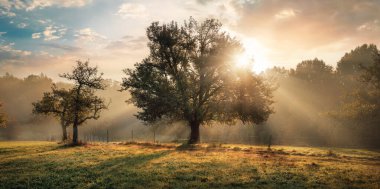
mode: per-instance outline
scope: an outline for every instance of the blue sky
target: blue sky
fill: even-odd
[[[0,75],[8,72],[23,77],[32,74],[44,73],[57,80],[58,73],[69,71],[78,59],[84,60],[89,59],[92,64],[98,65],[107,77],[118,80],[122,77],[122,69],[129,67],[147,56],[148,50],[146,46],[145,29],[152,21],[168,22],[173,20],[181,22],[191,16],[199,20],[207,18],[217,18],[224,24],[223,29],[240,40],[248,52],[244,55],[255,57],[256,70],[260,71],[273,66],[293,67],[303,60],[317,57],[334,66],[344,53],[364,43],[380,44],[380,1],[372,0],[357,1],[353,0],[306,1],[286,0],[173,0],[111,0],[0,0]]]

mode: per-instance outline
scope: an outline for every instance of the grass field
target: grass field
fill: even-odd
[[[274,146],[270,152],[264,147],[243,145],[211,144],[205,144],[192,148],[184,148],[174,144],[161,145],[124,143],[114,144],[91,144],[75,147],[65,147],[53,142],[0,142],[0,188],[234,188],[373,188],[380,188],[380,152],[354,149],[338,149]]]

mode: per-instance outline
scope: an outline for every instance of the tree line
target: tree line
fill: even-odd
[[[295,69],[288,69],[277,67],[272,68],[265,73],[267,78],[271,78],[279,83],[276,106],[277,112],[272,118],[271,122],[284,130],[280,135],[285,135],[286,130],[295,129],[304,136],[315,137],[319,139],[318,144],[323,145],[329,142],[325,140],[331,134],[330,140],[339,140],[348,143],[356,141],[367,146],[378,146],[380,130],[379,126],[380,104],[378,100],[380,90],[376,83],[379,76],[380,54],[376,46],[372,44],[364,44],[346,53],[336,64],[336,69],[317,58],[300,62]],[[293,97],[292,101],[286,102],[283,100],[286,96],[284,91]],[[294,104],[302,103],[303,107],[294,106]],[[273,125],[272,129],[277,126]]]

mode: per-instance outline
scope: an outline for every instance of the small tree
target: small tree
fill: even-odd
[[[98,67],[90,67],[88,61],[85,62],[77,61],[77,64],[72,73],[66,73],[59,76],[74,82],[74,87],[70,90],[72,90],[72,98],[70,107],[72,108],[70,110],[71,114],[70,119],[72,119],[73,127],[73,144],[78,144],[78,126],[84,124],[87,120],[94,119],[99,119],[101,110],[106,109],[107,107],[104,102],[105,101],[94,94],[96,90],[105,90],[104,80],[102,77],[103,73],[98,74]]]
[[[175,22],[161,25],[155,21],[147,30],[147,36],[149,40],[150,55],[140,63],[135,64],[135,69],[129,69],[123,70],[127,76],[122,83],[123,90],[129,90],[131,94],[131,102],[143,111],[137,113],[138,118],[148,123],[152,123],[162,119],[174,120],[186,120],[191,130],[188,143],[198,143],[200,139],[200,125],[215,122],[223,122],[232,123],[236,118],[246,123],[260,123],[266,120],[272,112],[272,89],[259,77],[253,74],[250,69],[234,71],[234,60],[236,60],[237,52],[241,52],[242,48],[238,41],[230,37],[225,33],[221,31],[221,24],[217,20],[209,19],[201,23],[191,19],[180,28]]]
[[[59,119],[60,121],[61,126],[62,130],[62,139],[63,141],[67,140],[67,133],[66,129],[72,122],[70,112],[71,111],[72,91],[64,89],[58,89],[56,85],[53,85],[52,90],[52,92],[48,92],[44,93],[43,98],[39,101],[33,103],[33,113],[36,114],[51,115]]]

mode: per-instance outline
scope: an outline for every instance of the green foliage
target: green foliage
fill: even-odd
[[[375,56],[372,63],[367,66],[360,66],[361,72],[360,76],[357,80],[361,82],[359,87],[349,92],[340,109],[337,113],[335,111],[335,116],[341,119],[346,119],[349,121],[354,121],[354,123],[358,125],[363,124],[370,126],[376,126],[380,125],[380,117],[379,119],[380,111],[380,56],[376,56],[378,57]],[[375,54],[379,55],[380,53],[378,52]]]
[[[65,73],[60,76],[74,82],[74,86],[71,93],[72,94],[71,101],[70,110],[71,114],[70,118],[73,124],[73,143],[77,145],[78,139],[78,127],[84,123],[88,120],[93,119],[98,119],[100,116],[100,112],[104,109],[108,109],[104,102],[104,100],[95,95],[95,90],[104,90],[106,86],[104,85],[103,73],[98,74],[98,67],[90,67],[88,61],[85,62],[77,61],[77,64],[72,73]]]
[[[343,91],[346,93],[351,93],[353,89],[357,89],[362,87],[362,83],[360,81],[365,69],[373,65],[376,61],[376,60],[380,58],[380,54],[378,50],[376,45],[372,44],[364,44],[361,46],[357,47],[344,55],[341,59],[337,64],[337,76],[339,77],[339,81]]]
[[[377,45],[371,44],[368,45],[366,44],[363,45],[356,48],[350,52],[345,54],[337,64],[337,73],[341,75],[354,74],[361,74],[362,70],[361,66],[367,67],[372,65],[379,56],[379,52],[376,46]]]
[[[83,62],[78,60],[76,65],[73,70],[72,73],[65,73],[60,75],[60,77],[65,78],[69,80],[74,82],[75,87],[74,87],[76,92],[77,91],[89,89],[98,90],[96,89],[102,90],[106,87],[104,84],[103,73],[98,74],[98,68],[96,67],[90,67],[89,65],[89,61],[87,61]]]
[[[231,89],[228,91],[223,91],[226,93],[224,95],[229,97],[230,100],[226,101],[222,106],[232,106],[229,108],[224,108],[225,111],[230,114],[228,118],[236,119],[236,118],[240,120],[244,123],[251,123],[258,124],[262,123],[268,119],[270,114],[273,113],[273,108],[270,106],[273,102],[273,97],[272,93],[273,89],[270,84],[266,83],[263,78],[257,76],[246,70],[240,70],[237,74],[236,79],[234,79],[231,85]],[[222,115],[226,112],[219,112],[215,110]]]
[[[266,70],[264,74],[264,77],[268,79],[270,82],[275,83],[279,82],[280,80],[287,79],[291,73],[292,72],[284,67],[280,67],[274,66],[275,67]],[[294,72],[293,68],[292,71]]]
[[[361,76],[361,81],[367,84],[370,89],[379,91],[380,89],[380,50],[378,53],[378,56],[374,58],[374,60],[375,62],[371,65],[367,67],[362,66],[364,67],[361,68],[365,71],[364,72]]]
[[[233,67],[236,53],[241,52],[242,48],[238,41],[230,37],[225,33],[221,31],[221,24],[216,20],[210,19],[200,23],[191,18],[180,27],[175,22],[161,25],[155,21],[147,30],[147,36],[149,40],[150,55],[140,63],[135,64],[135,68],[123,70],[127,76],[122,83],[123,90],[129,90],[132,97],[130,101],[143,111],[137,113],[137,118],[149,123],[162,119],[177,120],[186,120],[193,131],[198,132],[196,128],[201,124],[209,123],[213,121],[227,122],[232,123],[236,118],[248,123],[260,123],[266,120],[272,112],[271,89],[261,78],[248,71],[235,71]]]
[[[326,65],[324,61],[316,58],[313,60],[305,60],[298,64],[297,65],[296,69],[292,75],[303,80],[307,81],[311,83],[324,84],[332,81],[334,77],[333,73],[333,69],[332,66]]]
[[[52,89],[51,87],[52,92],[45,92],[41,100],[32,103],[33,107],[33,114],[36,114],[51,115],[59,119],[62,129],[62,135],[63,133],[62,139],[63,141],[67,140],[68,136],[67,137],[66,127],[71,126],[69,125],[73,123],[71,113],[70,115],[72,108],[72,91],[63,88],[59,90],[55,84],[53,84]]]
[[[98,75],[98,67],[90,67],[88,61],[85,62],[77,61],[77,64],[72,73],[66,73],[59,76],[75,82],[75,84],[70,93],[71,97],[71,106],[70,104],[72,115],[72,121],[74,125],[78,126],[84,123],[90,119],[97,119],[100,117],[100,113],[102,109],[106,109],[106,105],[104,104],[104,100],[95,95],[95,90],[104,90],[105,86],[104,84],[104,80],[102,77],[103,73]]]
[[[349,122],[356,121],[352,123],[354,123],[358,125],[367,124],[372,121],[378,120],[379,106],[379,94],[374,93],[366,91],[355,90],[355,92],[350,92],[344,100],[340,109],[338,113],[333,114],[336,118],[345,120]]]
[[[52,92],[45,92],[41,100],[33,103],[33,114],[53,115],[54,117],[58,117],[61,121],[62,126],[68,127],[71,123],[70,116],[69,117],[71,105],[72,91],[63,88],[59,90],[55,84],[53,84],[52,89],[51,87]]]
[[[52,92],[48,92],[44,93],[42,100],[33,103],[34,108],[33,113],[37,114],[52,115],[59,118],[60,120],[63,131],[63,140],[67,138],[65,128],[72,124],[74,129],[73,139],[73,143],[77,143],[77,139],[78,135],[77,131],[77,127],[83,124],[88,120],[93,119],[98,119],[102,110],[107,108],[103,99],[95,95],[95,90],[99,89],[103,90],[105,87],[104,80],[102,77],[102,73],[98,75],[97,67],[90,67],[88,61],[85,62],[77,61],[77,64],[72,73],[66,73],[59,76],[74,81],[74,86],[70,89],[58,89],[54,84],[52,88]]]

